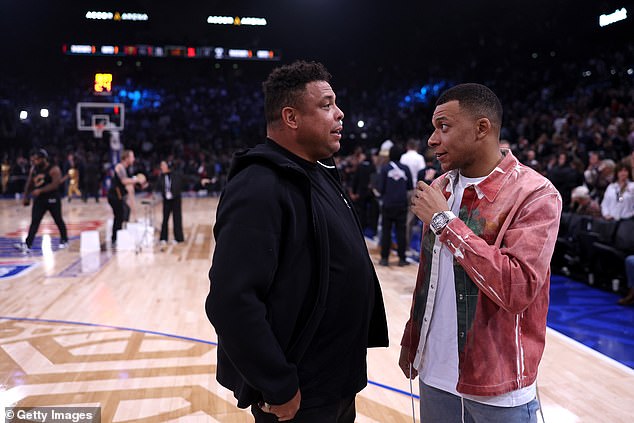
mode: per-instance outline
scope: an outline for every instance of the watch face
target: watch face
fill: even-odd
[[[448,216],[444,213],[439,213],[433,217],[431,222],[430,225],[432,229],[436,235],[439,235],[446,225],[448,224],[449,220]]]

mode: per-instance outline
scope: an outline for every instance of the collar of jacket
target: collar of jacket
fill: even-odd
[[[228,179],[230,179],[246,167],[252,163],[265,161],[281,168],[300,173],[308,180],[308,175],[304,169],[298,163],[299,159],[310,165],[322,168],[339,182],[341,180],[339,172],[332,157],[322,160],[314,164],[304,160],[281,146],[268,137],[265,142],[257,145],[255,147],[239,151],[234,154],[231,166],[228,175]]]
[[[493,202],[501,189],[507,180],[513,173],[513,171],[519,171],[520,163],[513,155],[510,150],[502,149],[503,159],[484,180],[475,186],[476,193],[479,199],[485,197],[489,202]],[[446,173],[440,183],[442,189],[448,193],[447,196],[452,192],[454,187],[457,182],[459,173],[457,168]]]
[[[266,142],[259,144],[254,147],[236,152],[233,157],[231,166],[228,175],[229,180],[246,167],[257,162],[263,162],[271,164],[279,168],[289,170],[301,174],[308,180],[307,172],[291,157],[292,153],[286,150],[273,141],[267,138]]]

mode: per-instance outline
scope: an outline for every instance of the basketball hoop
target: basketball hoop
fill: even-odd
[[[101,139],[103,136],[103,132],[105,128],[105,125],[102,123],[97,123],[92,126],[93,134],[94,138],[99,139]]]

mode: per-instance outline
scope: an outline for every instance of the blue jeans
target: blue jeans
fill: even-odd
[[[466,399],[461,401],[460,397],[427,385],[420,381],[420,421],[426,423],[463,423],[463,411],[462,401],[464,404],[464,423],[536,423],[539,406],[536,398],[526,404],[514,407],[500,407],[488,405]]]

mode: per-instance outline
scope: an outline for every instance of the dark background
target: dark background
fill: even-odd
[[[442,87],[461,82],[479,82],[494,88],[505,106],[505,123],[513,128],[524,117],[539,110],[567,107],[563,102],[589,87],[600,93],[631,85],[634,51],[634,17],[600,29],[599,16],[626,7],[634,16],[634,0],[520,0],[370,1],[357,0],[195,1],[70,1],[0,0],[0,149],[13,150],[34,145],[64,144],[67,148],[78,143],[78,137],[92,135],[75,131],[74,107],[78,101],[103,101],[91,91],[94,75],[99,72],[113,73],[113,99],[119,89],[138,90],[159,96],[163,104],[139,110],[136,116],[127,113],[125,142],[135,141],[144,115],[165,114],[176,120],[185,100],[197,101],[201,111],[197,119],[187,108],[187,119],[180,120],[185,127],[206,119],[199,142],[206,147],[218,137],[229,143],[252,143],[263,138],[260,85],[273,67],[299,59],[322,61],[331,72],[339,103],[350,122],[367,121],[363,130],[348,124],[345,153],[358,142],[373,146],[386,138],[415,134],[425,140],[430,128],[426,118],[431,113],[431,98],[407,102],[425,87]],[[70,56],[63,54],[62,46],[72,44],[215,46],[230,48],[271,49],[281,52],[281,62],[179,58]],[[267,27],[211,25],[205,21],[209,15],[266,17]],[[148,13],[148,22],[95,21],[84,18],[88,11]],[[210,98],[191,89],[231,90],[229,97]],[[30,122],[19,123],[17,113],[24,108],[32,110]],[[50,107],[52,119],[41,119],[36,114],[40,107]],[[228,119],[235,114],[241,119],[239,126]]]
[[[512,60],[528,60],[534,52],[540,57],[574,57],[589,51],[616,48],[623,42],[632,40],[634,32],[633,17],[606,28],[598,28],[598,16],[626,6],[634,15],[634,2],[630,0],[562,0],[504,1],[482,0],[412,1],[395,0],[378,2],[357,0],[199,1],[68,1],[0,0],[1,47],[3,52],[0,70],[2,74],[40,75],[44,70],[54,78],[79,68],[106,68],[115,66],[113,58],[68,57],[61,53],[61,44],[135,43],[187,45],[226,45],[241,48],[261,48],[280,49],[284,62],[297,58],[321,60],[340,79],[354,81],[369,79],[386,66],[401,66],[411,72],[443,71],[456,65]],[[149,22],[108,22],[87,20],[84,16],[87,10],[143,12],[150,14]],[[221,15],[266,17],[270,24],[266,27],[213,26],[206,23],[206,15]],[[190,71],[212,66],[213,60],[181,60],[177,64],[167,63],[170,72]],[[146,58],[140,60],[127,58],[123,64],[158,72],[170,59]],[[251,68],[258,69],[260,65],[252,64]]]

